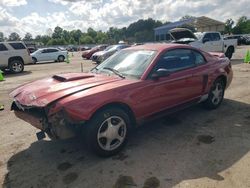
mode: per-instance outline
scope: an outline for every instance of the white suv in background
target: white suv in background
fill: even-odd
[[[24,69],[24,64],[27,64],[32,63],[32,60],[29,52],[26,46],[23,42],[17,41],[19,42],[0,42],[0,69],[8,69],[12,72],[15,73],[19,73],[23,71]]]

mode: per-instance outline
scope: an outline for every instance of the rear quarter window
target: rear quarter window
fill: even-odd
[[[0,51],[7,51],[8,50],[6,46],[4,44],[0,44]]]
[[[20,49],[26,49],[26,47],[21,43],[9,43],[9,45],[13,48],[17,50]]]

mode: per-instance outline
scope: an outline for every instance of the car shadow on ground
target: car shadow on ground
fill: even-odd
[[[8,78],[13,77],[17,77],[27,75],[32,73],[32,71],[24,71],[20,73],[11,73],[11,72],[6,70],[4,73],[4,77],[8,77],[6,78],[10,77]]]
[[[231,59],[231,61],[232,65],[236,65],[244,63],[244,59]]]
[[[198,105],[184,110],[172,115],[150,122],[139,128],[130,135],[129,142],[123,152],[111,158],[99,158],[89,153],[76,140],[64,141],[39,141],[32,143],[30,147],[25,150],[15,154],[9,159],[7,167],[9,172],[5,175],[4,187],[18,188],[23,187],[100,187],[106,188],[133,187],[142,187],[147,181],[153,181],[151,188],[158,187],[159,183],[164,188],[171,187],[185,180],[201,178],[206,177],[218,181],[224,180],[223,175],[220,175],[222,171],[226,171],[250,151],[250,129],[249,125],[250,121],[250,105],[248,104],[226,99],[218,110],[208,111]]]

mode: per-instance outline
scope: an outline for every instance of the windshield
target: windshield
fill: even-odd
[[[103,51],[108,51],[114,47],[116,46],[112,45],[108,47]]]
[[[125,77],[130,77],[138,79],[140,78],[154,57],[155,57],[156,51],[148,50],[121,50],[121,51],[112,56],[96,67],[92,70],[92,72],[99,73],[104,73],[113,74],[115,73],[107,69],[112,69],[119,72],[119,73]]]

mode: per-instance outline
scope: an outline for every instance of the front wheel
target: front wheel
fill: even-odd
[[[90,121],[88,125],[87,129],[84,135],[85,135],[86,141],[88,146],[93,152],[102,157],[106,157],[114,155],[118,153],[125,145],[127,140],[128,132],[128,127],[130,124],[130,120],[128,115],[122,110],[118,108],[109,108],[104,110],[103,110],[94,115],[94,116]]]
[[[64,56],[60,55],[58,58],[59,63],[60,62],[63,62],[65,58]]]
[[[12,60],[9,64],[9,68],[12,73],[21,73],[24,69],[24,65],[22,61],[17,59],[16,60]]]
[[[224,97],[225,85],[222,79],[217,79],[213,84],[213,85],[210,90],[208,97],[208,98],[204,103],[205,107],[209,109],[214,109],[218,108],[223,100]]]
[[[227,57],[230,59],[231,59],[233,55],[233,51],[234,51],[232,47],[229,47],[226,52],[225,55]]]

